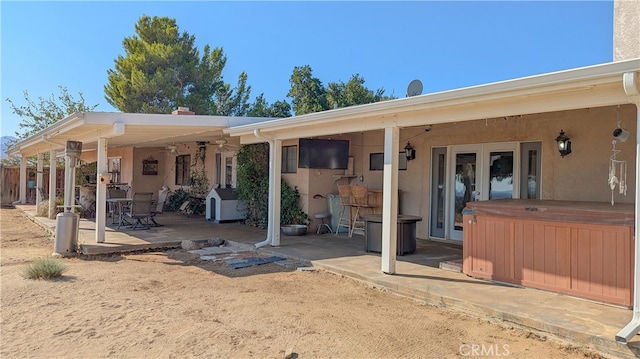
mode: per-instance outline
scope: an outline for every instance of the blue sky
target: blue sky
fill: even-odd
[[[241,71],[246,71],[253,98],[263,92],[268,102],[288,99],[289,79],[294,66],[310,65],[314,75],[326,85],[330,82],[348,81],[353,74],[360,74],[369,89],[385,88],[385,93],[404,98],[408,83],[417,78],[423,83],[423,94],[608,62],[612,61],[613,1],[542,1],[446,2],[424,1],[398,2],[367,1],[347,2],[310,1],[300,2],[145,1],[141,2],[58,2],[4,1],[0,3],[1,21],[1,63],[2,135],[14,135],[21,119],[12,113],[5,99],[10,98],[17,104],[25,104],[23,93],[25,89],[33,99],[59,94],[58,86],[65,86],[74,97],[81,91],[88,105],[98,104],[96,111],[116,111],[103,99],[108,69],[113,68],[115,57],[123,54],[122,43],[124,38],[135,34],[134,25],[142,14],[175,18],[180,29],[196,36],[196,46],[222,47],[228,59],[223,75],[226,82],[235,85]]]

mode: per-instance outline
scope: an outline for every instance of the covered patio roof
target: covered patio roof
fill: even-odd
[[[268,137],[281,140],[383,129],[389,127],[410,127],[508,116],[635,103],[640,95],[640,59],[633,59],[505,81],[446,91],[362,105],[243,125],[233,125],[224,132],[241,138],[241,143],[263,142],[253,134],[255,130]],[[635,74],[624,79],[625,73]]]
[[[66,141],[79,141],[83,143],[83,151],[96,151],[98,138],[109,138],[108,147],[134,147],[138,148],[149,147],[160,147],[179,142],[209,141],[220,137],[224,128],[261,122],[269,119],[265,118],[188,115],[122,113],[100,112],[81,112],[72,114],[41,131],[17,143],[15,147],[9,150],[9,154],[21,154],[28,157],[53,150],[64,151]]]

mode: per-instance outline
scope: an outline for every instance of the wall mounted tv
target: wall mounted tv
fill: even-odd
[[[299,139],[299,160],[298,167],[303,168],[332,169],[348,169],[349,147],[349,140],[321,139]]]

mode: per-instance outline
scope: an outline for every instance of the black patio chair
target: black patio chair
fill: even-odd
[[[49,198],[48,194],[46,193],[42,187],[38,187],[37,189],[39,193],[40,197],[41,200],[44,201],[48,200]]]
[[[152,207],[151,215],[149,218],[150,222],[149,225],[158,226],[163,226],[156,222],[155,219],[156,215],[163,213],[163,209],[169,192],[169,188],[164,187],[158,191],[158,198],[157,202]]]

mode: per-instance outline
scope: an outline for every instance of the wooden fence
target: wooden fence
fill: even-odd
[[[20,168],[12,166],[0,166],[1,170],[0,197],[0,201],[3,205],[18,201],[20,197]],[[24,179],[27,186],[27,203],[35,203],[36,189],[36,168],[32,167],[27,167],[27,178]],[[64,168],[57,168],[56,181],[56,188],[60,189],[64,188]],[[43,180],[42,187],[45,193],[49,194],[49,168],[45,167],[43,170]]]

